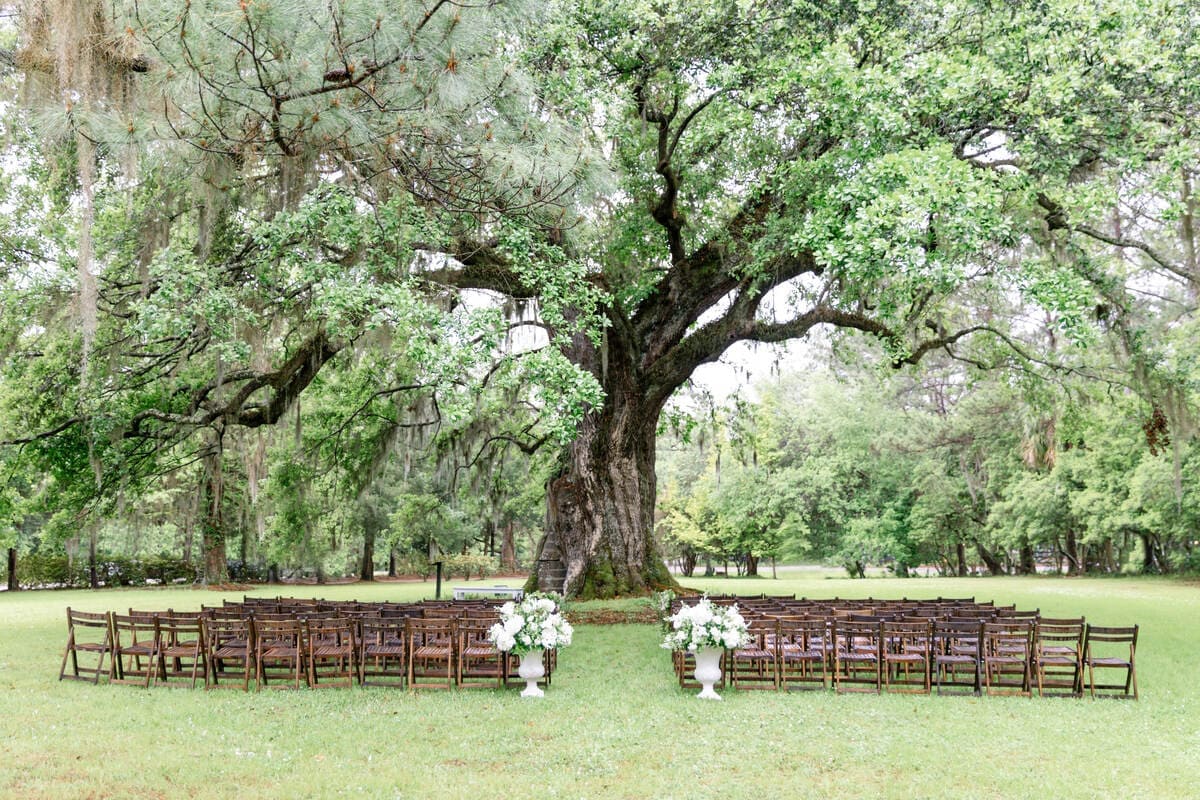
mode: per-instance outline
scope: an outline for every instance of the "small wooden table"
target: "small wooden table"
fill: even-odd
[[[453,599],[462,600],[472,596],[505,597],[517,601],[523,600],[524,592],[522,588],[497,585],[487,587],[461,586],[453,588]]]

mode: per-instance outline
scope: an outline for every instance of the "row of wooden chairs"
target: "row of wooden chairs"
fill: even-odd
[[[966,608],[938,617],[862,614],[842,609],[822,615],[788,614],[751,608],[740,607],[749,625],[750,643],[725,653],[724,672],[735,687],[784,690],[809,688],[877,692],[949,693],[1045,695],[1058,694],[1074,696],[1106,694],[1137,699],[1136,664],[1137,626],[1118,628],[1089,625],[1084,619],[1054,619],[1020,613],[971,615]],[[681,685],[688,686],[693,660],[687,652],[674,653],[674,666]],[[1106,679],[1113,669],[1120,673],[1119,679]]]
[[[494,610],[460,607],[453,613],[413,606],[406,615],[384,616],[378,613],[330,612],[311,608],[304,613],[258,612],[228,607],[189,614],[172,612],[90,613],[67,609],[68,635],[58,678],[151,685],[203,682],[206,689],[230,686],[248,690],[252,677],[256,688],[342,685],[385,685],[415,688],[497,686],[513,683],[513,660],[488,642],[488,632],[496,620]],[[555,653],[546,653],[546,683],[556,664]]]

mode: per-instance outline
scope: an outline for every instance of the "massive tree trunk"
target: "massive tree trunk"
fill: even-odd
[[[653,515],[656,489],[655,470],[655,437],[659,408],[649,408],[628,393],[610,394],[604,409],[588,413],[559,473],[548,485],[546,532],[540,547],[531,583],[543,590],[560,591],[583,599],[643,593],[676,584],[666,569],[653,534]]]
[[[605,350],[596,349],[586,338],[577,335],[570,356],[594,373],[607,393],[604,405],[586,414],[558,472],[548,484],[546,528],[528,585],[544,590],[560,592],[583,599],[638,594],[678,585],[668,572],[654,536],[653,526],[656,491],[655,459],[658,416],[669,392],[649,385],[638,367],[638,350],[619,334],[609,333]]]

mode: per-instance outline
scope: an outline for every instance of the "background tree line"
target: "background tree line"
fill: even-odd
[[[1161,406],[1116,381],[1116,371],[1057,367],[1047,374],[983,371],[937,358],[921,374],[895,375],[863,363],[847,368],[845,359],[803,372],[787,369],[752,386],[753,401],[737,399],[724,408],[709,408],[689,430],[666,431],[660,441],[664,488],[659,500],[659,526],[670,553],[683,573],[718,569],[762,575],[764,562],[837,563],[854,577],[880,565],[903,577],[920,568],[950,575],[1035,573],[1195,572],[1200,569],[1200,450],[1185,417],[1172,424]],[[1189,322],[1161,333],[1177,362],[1195,368],[1195,326]],[[1195,376],[1174,388],[1194,404]],[[1096,353],[1075,347],[1073,356],[1094,358]]]

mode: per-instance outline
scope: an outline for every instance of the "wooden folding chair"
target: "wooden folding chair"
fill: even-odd
[[[144,615],[121,615],[111,614],[113,637],[113,659],[115,666],[115,675],[112,679],[113,683],[131,684],[149,687],[154,672],[159,668],[160,654],[160,640],[157,617]]]
[[[359,676],[357,663],[358,649],[355,632],[356,622],[350,618],[311,619],[307,621],[305,642],[308,665],[308,682],[310,687],[327,686],[351,686]]]
[[[109,614],[76,611],[68,607],[66,611],[67,617],[68,635],[60,669],[59,679],[85,680],[98,684],[102,674],[110,679],[114,676],[115,663],[112,657],[113,649],[112,626]],[[79,653],[89,654],[97,658],[95,667],[79,665]],[[105,667],[105,657],[109,657],[109,665]],[[71,668],[68,674],[68,662]]]
[[[983,623],[982,667],[985,692],[989,694],[1016,694],[1024,696],[1031,696],[1033,641],[1033,625],[1028,622],[998,619],[994,621]]]
[[[360,685],[402,686],[407,678],[407,653],[405,617],[366,617],[360,618],[361,637],[359,661]]]
[[[1135,658],[1139,626],[1125,627],[1101,627],[1088,624],[1085,636],[1083,661],[1087,671],[1088,689],[1091,697],[1095,699],[1097,690],[1101,690],[1101,697],[1109,697],[1138,699]],[[1095,673],[1097,669],[1125,670],[1124,682],[1110,683],[1097,683]]]
[[[305,623],[297,619],[260,621],[256,618],[254,623],[255,631],[255,663],[256,687],[283,688],[298,688],[307,682],[305,676]],[[270,687],[270,681],[278,678],[284,678],[289,682]]]
[[[931,624],[928,620],[916,621],[889,620],[882,623],[882,671],[884,688],[890,692],[929,694],[931,677]]]
[[[206,683],[205,689],[236,687],[236,683],[222,686],[221,682],[234,674],[228,667],[240,664],[241,690],[247,691],[255,660],[254,631],[252,618],[233,618],[222,616],[204,616],[202,622],[207,665],[211,681]]]
[[[881,692],[882,635],[880,622],[853,621],[834,618],[831,635],[834,655],[834,666],[833,681],[836,692]]]
[[[507,654],[498,650],[489,639],[489,633],[494,622],[486,619],[477,619],[465,618],[458,623],[458,637],[456,681],[460,687],[485,687],[493,685],[498,688],[502,687],[506,676]]]
[[[406,631],[408,678],[408,688],[442,688],[443,684],[439,676],[444,674],[444,688],[454,688],[455,645],[457,622],[453,619],[408,617],[406,621]]]
[[[982,687],[982,621],[954,620],[937,620],[933,622],[931,637],[931,669],[938,694],[961,693],[980,694]]]
[[[1082,617],[1067,619],[1042,618],[1037,625],[1035,635],[1034,669],[1039,695],[1060,694],[1078,697],[1082,695],[1083,659],[1083,643],[1086,620]]]
[[[160,682],[172,686],[172,679],[190,680],[190,686],[194,689],[198,680],[203,680],[206,687],[209,678],[201,620],[199,616],[169,613],[158,618],[159,646],[158,660],[159,664],[153,679],[154,684]]]
[[[748,633],[750,640],[746,645],[728,651],[727,662],[731,685],[736,688],[765,689],[777,689],[779,684],[778,667],[778,621],[771,619],[753,619],[748,622]]]
[[[828,678],[826,643],[826,625],[825,620],[785,616],[779,618],[779,670],[780,688],[785,691],[794,688],[826,689]]]

